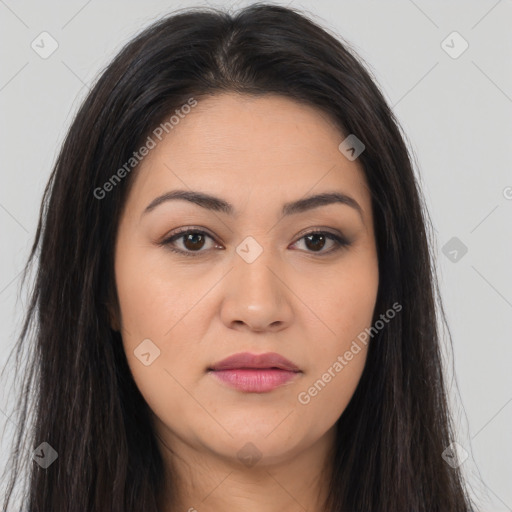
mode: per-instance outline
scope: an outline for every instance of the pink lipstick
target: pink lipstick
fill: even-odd
[[[246,392],[261,393],[271,391],[295,378],[303,372],[294,364],[279,354],[275,353],[253,354],[245,352],[233,355],[211,366],[208,370],[212,375],[231,387]]]

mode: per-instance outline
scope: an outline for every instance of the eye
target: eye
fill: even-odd
[[[311,252],[325,254],[330,254],[342,248],[349,246],[350,242],[345,238],[339,235],[333,233],[320,230],[315,230],[309,232],[301,237],[294,245],[303,240],[306,247],[306,252]],[[331,249],[323,251],[323,250],[326,245],[326,241],[331,241]]]
[[[213,241],[213,237],[203,231],[195,229],[184,229],[174,234],[170,237],[162,241],[159,245],[167,246],[172,251],[181,254],[195,256],[195,253],[206,252],[201,250],[205,245],[207,237],[208,238]],[[175,242],[180,242],[181,248],[177,248],[174,246]]]

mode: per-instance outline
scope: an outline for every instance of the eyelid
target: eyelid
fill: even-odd
[[[179,235],[187,234],[190,232],[198,233],[207,235],[213,239],[215,239],[215,236],[209,233],[209,232],[206,228],[190,225],[192,226],[185,226],[172,231],[167,237],[167,234],[162,243],[163,243]]]
[[[321,227],[308,228],[300,232],[296,235],[296,239],[295,243],[299,240],[311,234],[317,234],[315,233],[330,235],[333,237],[337,238],[346,243],[350,243],[348,238],[344,236],[341,232],[334,230],[333,232],[332,228],[319,226]]]

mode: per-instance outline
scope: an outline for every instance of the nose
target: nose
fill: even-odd
[[[234,260],[234,268],[228,274],[224,282],[223,300],[221,304],[221,319],[227,327],[241,330],[245,329],[257,332],[268,331],[276,332],[289,326],[292,320],[293,314],[292,302],[293,295],[290,284],[286,282],[286,278],[281,270],[277,260],[272,258],[271,251],[266,250],[254,261],[249,263],[236,254]]]

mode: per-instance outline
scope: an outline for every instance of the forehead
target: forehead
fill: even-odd
[[[244,201],[251,195],[257,195],[261,201],[275,199],[282,203],[311,193],[334,189],[352,194],[366,211],[369,198],[362,166],[357,161],[350,161],[339,151],[338,146],[345,137],[326,114],[315,108],[278,95],[254,96],[231,94],[222,94],[197,100],[197,105],[187,114],[183,114],[170,131],[160,141],[153,136],[156,145],[142,161],[134,176],[133,198],[141,210],[151,197],[174,188],[199,190],[229,197],[236,207],[236,199]]]

